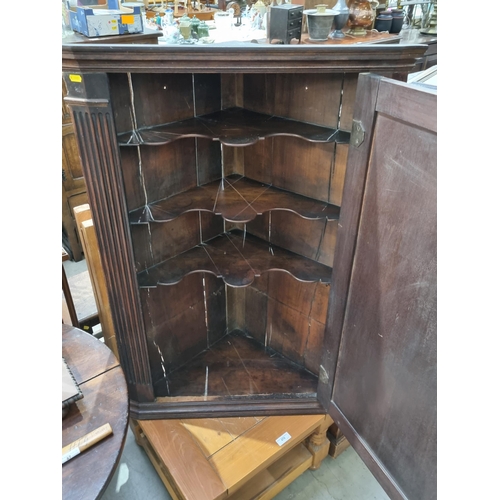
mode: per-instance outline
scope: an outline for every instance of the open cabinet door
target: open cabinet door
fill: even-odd
[[[329,341],[322,360],[323,374],[319,394],[333,419],[391,498],[432,500],[437,497],[437,402],[436,333],[437,299],[436,255],[437,203],[437,92],[373,75],[362,74],[359,79],[355,112],[333,272],[330,309],[327,322]]]

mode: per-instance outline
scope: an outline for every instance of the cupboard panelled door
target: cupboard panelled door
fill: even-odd
[[[323,362],[334,366],[330,389],[329,413],[391,497],[428,500],[436,498],[436,426],[437,408],[436,385],[436,287],[436,193],[437,147],[436,110],[437,92],[362,73],[359,81],[343,203],[339,224],[329,325],[333,332]]]

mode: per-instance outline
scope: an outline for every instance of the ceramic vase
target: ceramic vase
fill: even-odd
[[[341,38],[345,37],[345,36],[342,30],[346,25],[349,17],[349,8],[346,3],[346,0],[338,0],[332,10],[334,14],[333,25],[333,31],[329,34],[329,38],[335,39],[336,38]]]
[[[350,29],[348,33],[355,36],[362,36],[366,35],[366,30],[370,28],[372,25],[374,17],[371,4],[369,0],[351,0],[349,4],[349,17],[347,25]]]
[[[390,33],[394,33],[396,34],[400,32],[402,28],[404,21],[404,16],[393,16],[392,21],[391,27],[389,31]]]
[[[380,12],[376,19],[375,26],[374,26],[377,31],[382,32],[388,32],[391,30],[393,19],[391,12],[387,11],[384,11]]]

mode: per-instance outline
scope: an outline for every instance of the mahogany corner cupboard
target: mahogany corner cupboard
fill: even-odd
[[[63,75],[69,92],[65,99],[71,111],[106,280],[121,363],[127,379],[132,419],[148,419],[329,413],[392,498],[435,498],[436,491],[436,92],[400,82],[427,48],[422,45],[279,46],[241,43],[215,46],[63,45]]]

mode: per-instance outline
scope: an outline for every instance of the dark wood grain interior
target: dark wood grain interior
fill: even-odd
[[[275,350],[262,344],[238,330],[234,330],[217,343],[197,356],[181,368],[169,374],[167,378],[168,383],[167,390],[172,397],[181,396],[223,396],[227,397],[246,395],[274,396],[280,394],[288,396],[314,397],[316,392],[317,377],[302,367],[295,364]]]
[[[118,139],[121,145],[135,146],[141,144],[150,145],[165,144],[184,137],[196,137],[216,139],[225,145],[237,147],[247,146],[267,137],[278,136],[297,136],[312,142],[341,142],[345,143],[349,141],[349,134],[334,128],[328,128],[266,114],[253,112],[242,108],[231,108],[187,119],[159,125],[146,127],[138,123],[134,130],[119,135]]]
[[[227,392],[218,385],[212,387],[208,394],[219,396],[257,394],[256,388],[248,380],[247,370],[253,371],[252,379],[260,372],[276,371],[281,366],[282,377],[260,375],[259,394],[315,392],[324,334],[329,290],[329,284],[316,282],[303,283],[283,272],[271,272],[258,277],[249,287],[231,287],[208,273],[198,272],[187,276],[175,285],[141,289],[153,379],[157,396],[204,396],[199,391],[201,365],[210,372],[211,381],[230,378],[231,389]],[[243,342],[253,346],[251,356],[243,359],[238,367],[221,364],[220,350],[224,345],[213,346],[239,330],[244,336]],[[305,386],[294,383],[305,378],[309,381]],[[187,392],[183,394],[180,387],[184,387]],[[241,384],[239,391],[234,384]]]
[[[331,267],[325,265],[284,249],[236,229],[217,236],[192,248],[187,251],[139,273],[138,280],[140,287],[155,287],[159,285],[170,285],[178,283],[187,275],[198,272],[208,272],[223,280],[228,286],[239,287],[248,286],[258,277],[267,272],[279,271],[288,273],[299,281],[314,282],[330,282],[331,276]]]
[[[189,211],[198,211],[211,212],[222,216],[226,221],[242,223],[250,222],[257,216],[276,209],[290,211],[298,214],[307,219],[338,219],[339,213],[339,207],[289,192],[245,177],[233,174],[219,180],[200,186],[140,208],[130,212],[130,223],[140,223],[169,221]]]
[[[157,396],[204,396],[206,369],[210,375],[209,396],[232,396],[237,395],[285,393],[289,394],[316,393],[315,389],[324,334],[329,285],[322,283],[301,283],[286,273],[274,272],[256,279],[251,286],[240,288],[230,287],[208,273],[191,274],[175,285],[141,289],[141,300],[143,305],[154,386]],[[222,378],[229,387],[229,392],[224,388]],[[222,362],[226,359],[231,360],[229,364]],[[253,379],[260,381],[256,386]]]
[[[349,133],[339,128],[341,121],[343,75],[245,75],[241,78],[217,75],[160,75],[153,80],[147,75],[111,75],[111,86],[117,89],[114,103],[132,243],[148,343],[148,350],[155,394],[159,397],[259,395],[280,394],[315,394],[326,321],[326,314]],[[229,82],[235,89],[230,96],[220,86]],[[329,89],[327,102],[317,99]],[[342,110],[349,114],[349,103]],[[153,110],[148,102],[158,103]]]

